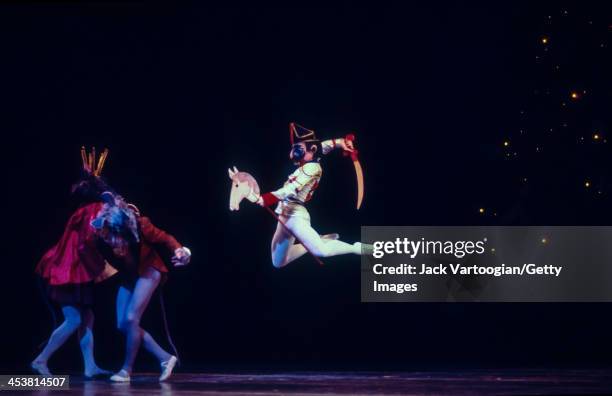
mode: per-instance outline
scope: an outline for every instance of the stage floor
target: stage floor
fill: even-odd
[[[104,381],[84,381],[78,377],[71,377],[71,387],[70,391],[42,392],[18,392],[19,395],[31,394],[35,395],[48,394],[100,396],[113,395],[121,396],[138,395],[190,396],[201,395],[245,396],[250,395],[302,395],[306,396],[325,395],[512,395],[612,395],[612,370],[508,370],[502,371],[474,370],[457,372],[354,373],[319,373],[233,374],[177,373],[166,383],[157,383],[157,374],[134,374],[131,384],[117,384]]]

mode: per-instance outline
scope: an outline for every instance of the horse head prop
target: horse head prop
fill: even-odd
[[[260,189],[257,182],[253,176],[246,172],[241,172],[235,167],[228,169],[229,177],[232,183],[230,196],[229,207],[230,211],[238,211],[240,204],[245,198],[254,203],[258,201],[260,197]],[[271,216],[275,218],[285,229],[288,233],[294,237],[297,241],[301,242],[287,226],[286,224],[273,210],[266,206],[265,208]],[[306,249],[320,265],[323,265],[322,261],[316,256],[304,245]]]
[[[235,167],[228,169],[229,178],[230,178],[232,182],[229,205],[230,211],[237,211],[243,199],[247,199],[252,202],[257,202],[260,195],[260,189],[257,182],[251,174],[240,171]]]

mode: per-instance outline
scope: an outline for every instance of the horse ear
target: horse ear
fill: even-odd
[[[228,172],[230,180],[231,178],[232,180],[235,173],[231,168],[228,168]]]
[[[237,168],[234,166],[233,169],[234,172],[237,173],[239,172]]]

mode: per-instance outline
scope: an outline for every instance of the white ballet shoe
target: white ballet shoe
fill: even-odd
[[[176,356],[172,356],[166,361],[161,363],[162,372],[159,378],[159,382],[162,382],[168,379],[172,373],[173,370],[178,360]]]
[[[47,363],[33,361],[30,365],[33,371],[34,371],[40,375],[45,376],[52,376],[52,374],[49,370],[46,364]]]
[[[130,376],[128,372],[127,374],[127,371],[122,369],[118,372],[110,377],[110,381],[115,382],[130,382]]]

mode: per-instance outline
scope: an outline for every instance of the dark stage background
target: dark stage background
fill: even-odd
[[[226,169],[234,165],[255,175],[263,189],[279,188],[290,171],[287,123],[297,121],[327,138],[355,131],[365,173],[366,193],[362,211],[354,211],[355,183],[351,162],[336,153],[324,159],[324,176],[310,208],[314,226],[322,233],[339,232],[346,241],[358,240],[360,225],[610,224],[609,149],[605,145],[583,148],[575,144],[581,133],[589,140],[595,128],[604,136],[610,126],[610,60],[607,47],[597,50],[598,41],[610,41],[610,14],[603,3],[463,2],[292,4],[229,2],[225,4],[129,2],[3,3],[0,8],[3,192],[4,230],[0,370],[23,373],[52,326],[32,273],[39,256],[57,240],[74,206],[67,191],[79,173],[81,144],[111,148],[105,176],[124,196],[194,251],[191,266],[173,271],[165,290],[171,328],[186,369],[395,369],[470,366],[606,365],[612,355],[610,304],[360,304],[359,261],[355,256],[329,258],[321,269],[308,256],[279,271],[272,267],[268,248],[275,224],[262,209],[245,204],[238,214],[228,211],[229,182]],[[114,280],[100,287],[96,304],[96,350],[103,367],[118,368],[124,341],[114,327]],[[553,123],[556,131],[569,119],[568,131],[524,139],[521,161],[501,143],[509,138],[513,147],[525,122],[535,133]],[[49,363],[55,371],[80,368],[80,356],[74,340]],[[555,50],[566,74],[555,76],[533,62]],[[163,339],[158,303],[153,300],[144,325]],[[153,359],[142,351],[137,369],[154,368]],[[539,94],[548,88],[554,106],[541,105]],[[581,103],[566,100],[571,89],[580,89]],[[583,179],[592,177],[598,192],[583,189]],[[540,39],[550,35],[550,51],[544,55]],[[556,107],[563,101],[574,107],[568,115]],[[537,157],[531,147],[546,144],[545,152]]]

